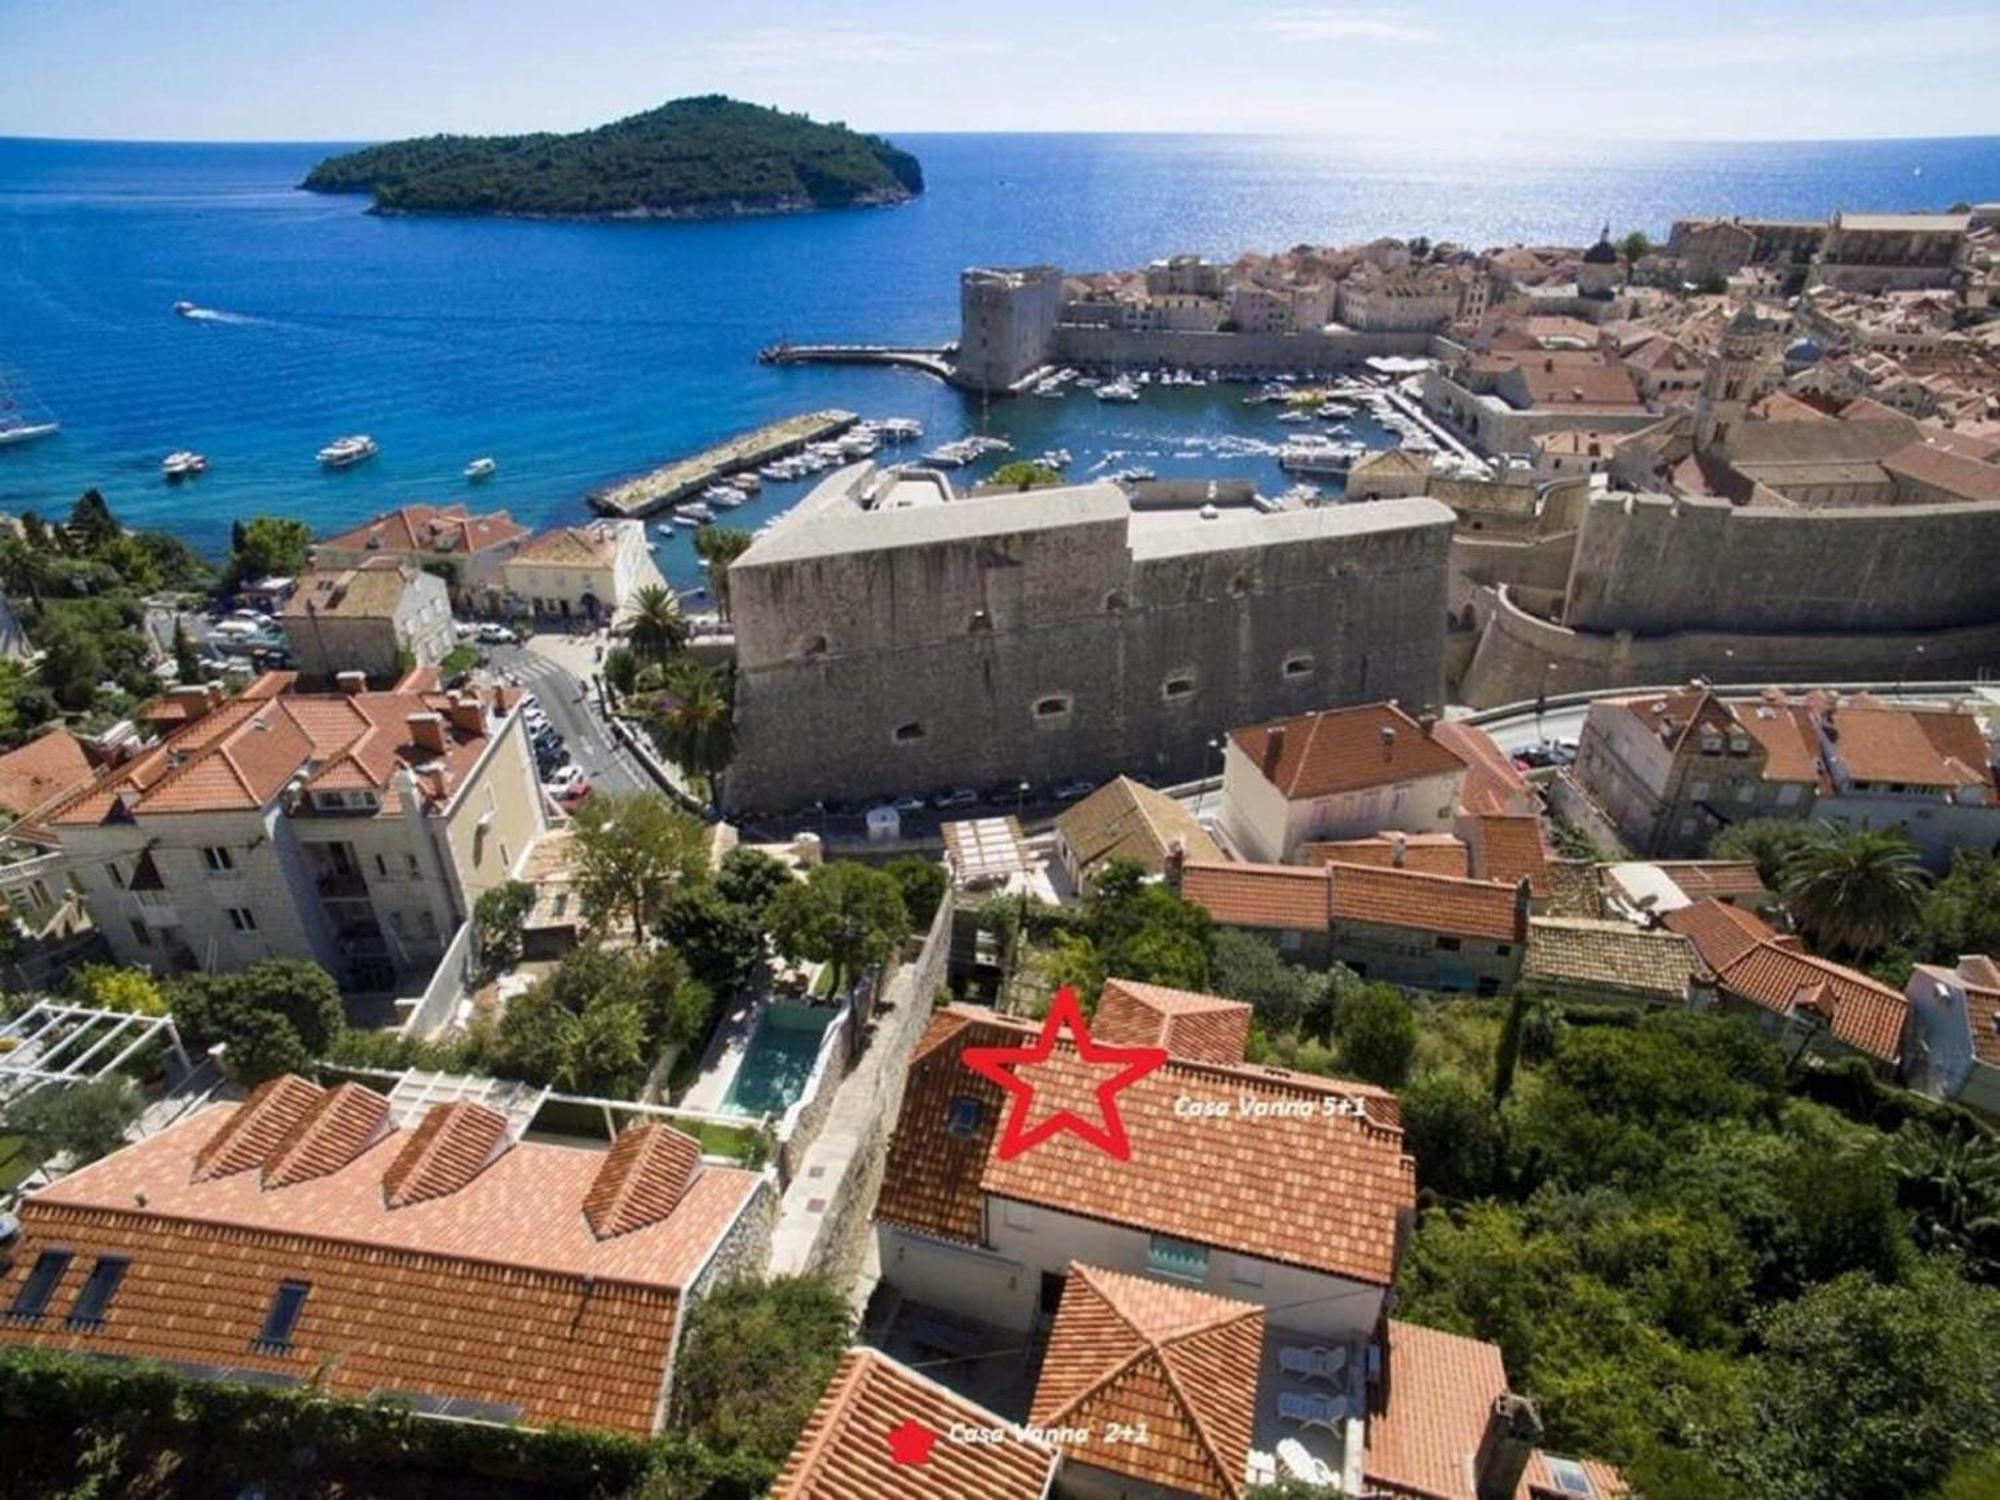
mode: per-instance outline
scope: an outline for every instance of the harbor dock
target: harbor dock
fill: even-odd
[[[600,513],[623,518],[642,518],[676,503],[725,478],[801,450],[805,445],[839,435],[859,421],[857,413],[832,408],[789,418],[743,434],[687,458],[678,460],[591,494],[587,502]]]
[[[884,365],[915,369],[947,381],[953,380],[955,345],[901,346],[866,344],[794,344],[781,342],[759,351],[759,362],[778,365],[809,364]]]

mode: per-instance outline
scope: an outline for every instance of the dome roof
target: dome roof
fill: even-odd
[[[1615,264],[1619,258],[1617,252],[1609,240],[1608,231],[1584,253],[1583,260],[1585,264]]]
[[[1818,343],[1809,337],[1801,337],[1789,344],[1784,353],[1786,363],[1802,365],[1817,363],[1823,357],[1824,351]]]

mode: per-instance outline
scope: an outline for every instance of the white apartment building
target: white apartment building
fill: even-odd
[[[666,583],[649,551],[643,521],[604,518],[578,526],[558,528],[535,536],[504,564],[503,575],[507,596],[537,617],[610,621],[629,608],[642,588]]]

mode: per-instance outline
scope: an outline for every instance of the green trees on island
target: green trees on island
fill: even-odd
[[[547,133],[488,137],[438,135],[383,144],[321,160],[301,186],[325,192],[371,192],[382,211],[579,216],[644,215],[697,216],[896,201],[922,191],[924,175],[916,158],[875,136],[718,96],[681,99],[597,128],[565,135]]]

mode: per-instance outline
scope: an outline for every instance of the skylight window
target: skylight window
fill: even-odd
[[[1544,1455],[1554,1486],[1563,1494],[1581,1497],[1585,1500],[1596,1500],[1596,1493],[1584,1470],[1572,1460]]]
[[[71,1327],[96,1328],[101,1326],[130,1262],[123,1256],[102,1256],[97,1259],[75,1301],[67,1320]]]
[[[969,1136],[977,1130],[984,1111],[979,1100],[969,1097],[961,1096],[953,1099],[950,1106],[947,1129],[951,1135],[962,1137]]]
[[[252,1342],[255,1348],[268,1353],[282,1353],[290,1348],[292,1336],[310,1289],[307,1283],[287,1281],[280,1283],[269,1307],[260,1333]]]
[[[73,1257],[69,1251],[51,1250],[40,1254],[8,1310],[8,1317],[25,1321],[37,1319],[41,1316]]]

